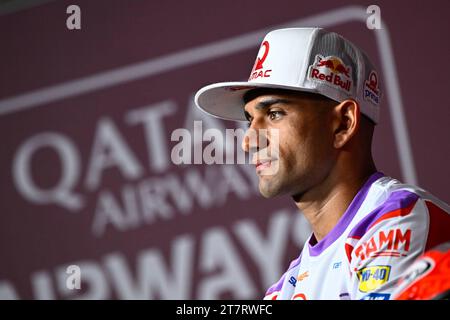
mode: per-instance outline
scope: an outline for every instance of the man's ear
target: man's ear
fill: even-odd
[[[334,131],[334,147],[338,149],[343,147],[356,133],[359,130],[361,118],[360,109],[359,105],[356,101],[349,99],[350,100],[345,100],[338,105],[334,107],[333,127]]]

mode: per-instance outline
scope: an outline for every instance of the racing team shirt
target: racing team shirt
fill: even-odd
[[[426,250],[436,245],[450,240],[450,207],[445,203],[420,188],[405,184],[377,172],[370,177],[357,194],[335,227],[318,243],[313,234],[305,244],[299,257],[293,261],[280,280],[268,289],[264,299],[389,299],[401,274]]]

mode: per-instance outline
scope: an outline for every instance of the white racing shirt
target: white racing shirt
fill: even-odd
[[[318,243],[313,234],[305,244],[300,256],[292,262],[279,281],[268,289],[264,299],[389,299],[401,274],[426,250],[436,245],[450,240],[450,207],[446,204],[420,188],[405,184],[377,172],[370,177],[357,194],[335,227]]]

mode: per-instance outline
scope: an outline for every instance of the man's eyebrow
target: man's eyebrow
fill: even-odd
[[[255,105],[255,109],[260,110],[266,109],[267,108],[275,104],[281,103],[286,104],[291,103],[291,101],[287,99],[281,98],[271,98],[273,99],[269,99],[258,102],[256,106]]]
[[[255,109],[261,111],[275,104],[281,103],[286,104],[288,104],[292,102],[292,101],[287,99],[281,98],[271,98],[258,102],[257,105],[256,104]],[[244,107],[244,113],[247,119],[249,119],[250,116],[248,112],[247,112]]]

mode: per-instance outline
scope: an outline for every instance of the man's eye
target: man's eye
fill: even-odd
[[[268,113],[270,121],[271,120],[276,120],[280,118],[281,118],[282,114],[283,115],[285,114],[281,111],[269,111]]]

